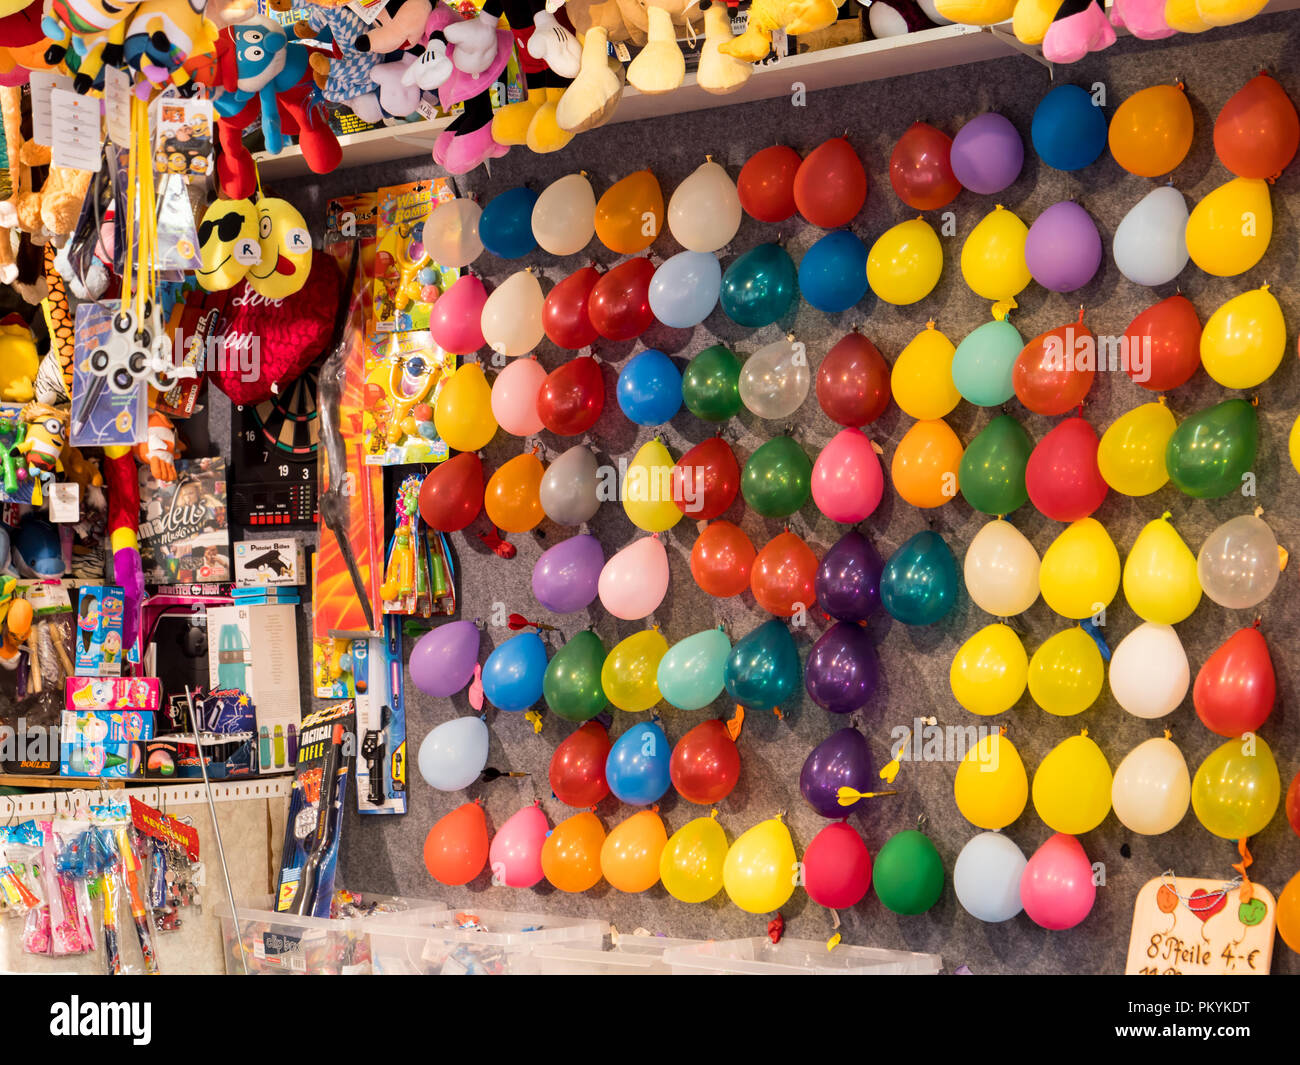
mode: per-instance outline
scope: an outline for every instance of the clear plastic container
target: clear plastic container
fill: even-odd
[[[533,974],[538,972],[533,950],[545,946],[565,945],[599,952],[608,928],[607,922],[594,919],[474,908],[451,913],[441,907],[376,916],[368,928],[373,969],[376,974],[471,975]]]
[[[828,952],[825,942],[784,938],[777,945],[765,937],[723,941],[713,941],[667,950],[664,958],[674,975],[933,975],[940,973],[942,961],[938,955],[841,944]]]
[[[616,947],[607,939],[602,950],[585,945],[552,944],[535,947],[532,954],[535,973],[543,975],[671,975],[673,971],[663,956],[668,949],[691,947],[704,941],[623,934]]]

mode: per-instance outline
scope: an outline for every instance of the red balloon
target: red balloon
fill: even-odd
[[[442,532],[453,532],[465,528],[476,518],[483,504],[485,485],[482,463],[477,453],[467,452],[457,454],[434,467],[421,484],[418,501],[421,517],[432,529]]]
[[[1097,459],[1099,439],[1093,427],[1082,417],[1076,416],[1062,421],[1041,440],[1030,455],[1025,472],[1026,485],[1031,502],[1045,516],[1055,521],[1072,522],[1091,515],[1102,503],[1109,489],[1100,472]]]
[[[537,405],[538,415],[547,429],[559,436],[570,436],[584,433],[594,426],[602,413],[605,400],[605,382],[598,362],[590,356],[580,356],[563,364],[546,377],[538,394]]]
[[[917,210],[933,210],[942,208],[954,200],[962,188],[951,167],[950,160],[952,141],[945,133],[923,122],[915,122],[900,138],[891,154],[890,165],[890,179],[895,192],[904,203]]]
[[[1209,657],[1198,672],[1193,689],[1193,700],[1196,711],[1204,725],[1218,735],[1232,738],[1257,729],[1271,714],[1276,700],[1276,677],[1266,642],[1256,627],[1244,627],[1236,632]]]
[[[749,587],[752,567],[756,557],[756,551],[748,537],[739,527],[729,521],[713,521],[701,532],[692,549],[690,563],[692,576],[701,589],[711,596],[723,598],[739,594]]]
[[[1078,321],[1046,332],[1036,337],[1024,346],[1013,367],[1013,385],[1015,393],[1025,407],[1034,412],[1045,415],[1059,415],[1078,407],[1087,395],[1094,381],[1096,369],[1096,342],[1091,330],[1084,326],[1081,311]]]
[[[592,345],[600,337],[589,316],[590,294],[602,275],[593,265],[577,271],[559,282],[546,297],[542,314],[543,327],[547,337],[560,348],[575,350]]]
[[[640,257],[623,262],[603,275],[591,290],[588,302],[588,310],[591,323],[599,334],[609,340],[620,341],[632,340],[641,335],[655,321],[648,299],[649,286],[656,268],[647,257]]]
[[[793,149],[783,145],[776,145],[757,152],[743,166],[737,179],[737,188],[741,205],[746,212],[759,221],[774,223],[783,221],[791,217],[797,210],[794,195],[794,180],[803,158]]]
[[[674,502],[685,516],[697,520],[711,520],[718,517],[728,509],[734,501],[739,489],[741,470],[733,451],[722,437],[716,436],[699,443],[681,456],[672,471],[672,489]]]
[[[838,424],[848,427],[860,427],[874,421],[884,413],[890,403],[890,369],[876,346],[861,333],[851,332],[835,344],[823,359],[817,372],[816,393],[819,404],[826,415]]]
[[[804,885],[809,897],[818,904],[831,909],[841,909],[853,906],[865,896],[871,884],[872,862],[868,849],[858,832],[846,822],[834,822],[823,828],[808,845],[803,858]]]
[[[1285,802],[1285,809],[1287,818],[1294,832],[1300,836],[1300,772],[1297,772],[1288,789]]]
[[[802,162],[796,174],[793,189],[794,199],[800,214],[812,224],[829,230],[848,224],[862,208],[867,194],[867,176],[860,159],[846,139],[838,137],[828,140],[812,151]]]
[[[549,784],[557,799],[566,805],[585,808],[596,804],[606,797],[610,791],[606,778],[605,768],[611,744],[607,731],[599,722],[589,720],[559,744],[554,751],[549,768]]]
[[[1238,177],[1270,180],[1279,176],[1300,149],[1300,119],[1294,105],[1278,82],[1267,74],[1261,73],[1252,79],[1225,104],[1214,124],[1214,144],[1217,155],[1225,167]]]
[[[1125,370],[1136,383],[1151,391],[1162,392],[1183,385],[1193,376],[1200,365],[1200,343],[1202,327],[1194,306],[1186,297],[1176,294],[1154,304],[1137,315],[1126,330],[1122,351]]]
[[[481,805],[476,801],[464,804],[444,816],[429,831],[423,849],[424,863],[431,876],[444,885],[463,885],[474,879],[488,863],[489,842],[485,815]]]
[[[702,805],[710,805],[719,802],[732,792],[738,780],[740,771],[740,757],[738,749],[722,720],[713,719],[704,722],[689,730],[676,744],[670,757],[670,775],[674,789],[689,802]]]
[[[759,551],[754,561],[750,579],[751,588],[758,604],[770,613],[779,617],[792,617],[800,607],[810,608],[816,603],[815,586],[818,561],[812,549],[795,533],[786,531],[777,535]]]

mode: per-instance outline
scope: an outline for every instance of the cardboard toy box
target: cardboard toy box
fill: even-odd
[[[144,774],[147,778],[160,780],[202,778],[204,769],[199,764],[198,748],[189,736],[161,736],[144,744]],[[204,742],[203,749],[208,778],[212,780],[223,780],[254,775],[258,770],[255,738],[250,734],[242,736],[221,737],[218,742]]]
[[[146,711],[65,711],[62,716],[60,752],[60,775],[71,777],[137,778],[143,776],[143,744],[154,735],[154,715]]]
[[[96,711],[129,710],[158,711],[161,703],[161,684],[157,677],[75,677],[67,677],[65,691],[65,709],[73,711]]]
[[[291,539],[277,540],[249,540],[237,542],[234,546],[234,582],[240,586],[282,586],[301,585],[306,583],[305,555],[302,541]]]

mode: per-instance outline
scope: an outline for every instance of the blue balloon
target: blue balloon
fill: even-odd
[[[481,680],[485,696],[490,703],[501,710],[511,712],[525,711],[542,699],[544,678],[548,663],[545,645],[537,633],[527,632],[512,637],[493,650],[484,664]]]
[[[889,615],[907,625],[933,625],[947,615],[955,606],[959,579],[956,561],[948,545],[939,534],[931,530],[923,530],[910,538],[890,557],[883,570],[880,582],[880,601]]]
[[[1108,133],[1107,119],[1101,107],[1097,106],[1088,92],[1076,85],[1061,85],[1051,90],[1039,103],[1032,118],[1031,137],[1034,148],[1048,166],[1065,171],[1082,169],[1097,160],[1106,148]]]
[[[668,423],[682,406],[682,376],[680,371],[668,356],[656,349],[648,349],[639,353],[626,363],[619,375],[617,385],[617,396],[620,407],[631,421],[644,426],[655,426]]]
[[[723,276],[720,300],[724,313],[735,323],[750,328],[759,328],[774,323],[788,311],[796,297],[798,284],[797,271],[788,253],[778,244],[769,242],[758,245],[741,255],[729,265]]]
[[[530,188],[521,186],[507,191],[497,196],[483,208],[479,221],[479,238],[485,249],[503,259],[520,258],[532,252],[537,246],[532,229],[532,212],[539,194]]]
[[[797,649],[786,623],[773,619],[761,625],[736,643],[728,657],[724,670],[724,683],[729,696],[750,709],[773,709],[791,697],[800,687],[801,669]]]
[[[866,274],[867,250],[861,239],[848,230],[836,230],[819,239],[803,257],[798,270],[798,284],[805,301],[813,307],[828,313],[839,313],[847,310],[859,302],[865,294],[868,286]]]
[[[672,328],[692,328],[705,320],[717,304],[722,280],[721,266],[715,254],[690,251],[683,251],[669,258],[656,270],[649,287],[649,306],[658,321]]]
[[[607,757],[606,779],[612,793],[622,802],[631,805],[649,805],[660,799],[669,788],[671,751],[666,735],[658,724],[652,720],[633,724],[613,745]]]

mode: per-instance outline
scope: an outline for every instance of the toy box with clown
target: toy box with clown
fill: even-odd
[[[76,619],[75,654],[75,672],[77,676],[116,676],[121,674],[123,659],[123,617],[125,594],[123,587],[113,585],[84,585],[80,587]]]
[[[135,778],[143,776],[143,750],[145,742],[154,736],[154,714],[144,711],[63,711],[60,750],[60,776],[76,777]]]

